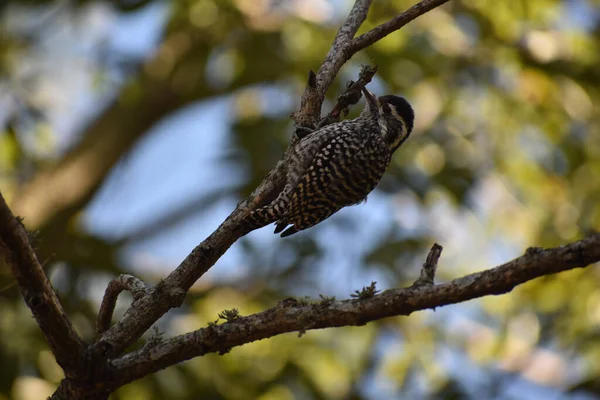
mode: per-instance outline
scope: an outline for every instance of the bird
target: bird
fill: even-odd
[[[366,99],[365,107],[357,118],[334,123],[312,131],[302,133],[298,143],[289,155],[285,186],[274,200],[268,204],[255,210],[248,215],[245,222],[250,231],[276,222],[275,234],[281,233],[281,237],[286,237],[311,227],[325,220],[344,207],[362,203],[379,182],[388,166],[394,153],[406,140],[412,132],[415,114],[412,107],[404,97],[389,95],[378,97],[364,87],[362,91]]]

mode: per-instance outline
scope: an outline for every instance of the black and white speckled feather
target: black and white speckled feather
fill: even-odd
[[[414,116],[412,108],[404,98],[395,96],[384,96],[377,99],[369,92],[364,90],[367,101],[365,108],[358,118],[329,125],[307,135],[294,148],[288,159],[289,165],[286,185],[276,199],[269,204],[255,211],[247,217],[246,223],[253,229],[277,222],[275,233],[283,232],[281,236],[285,237],[315,225],[329,217],[341,208],[362,202],[379,182],[390,162],[393,153],[408,137],[412,131]]]

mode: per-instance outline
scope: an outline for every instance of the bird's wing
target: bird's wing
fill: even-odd
[[[312,163],[301,177],[291,193],[289,202],[283,215],[278,222],[275,233],[279,233],[290,224],[294,226],[284,232],[281,236],[288,236],[299,231],[313,226],[326,219],[343,207],[361,202],[374,188],[382,176],[389,161],[386,148],[382,144],[376,143],[352,132],[343,132],[322,146],[316,154]]]
[[[246,223],[250,229],[256,229],[281,219],[286,212],[288,208],[293,190],[296,188],[307,170],[313,162],[317,153],[343,131],[348,129],[355,120],[348,120],[335,124],[329,125],[311,133],[303,139],[288,153],[282,161],[287,164],[287,183],[274,201],[252,212],[246,219]],[[285,224],[282,229],[288,224]]]

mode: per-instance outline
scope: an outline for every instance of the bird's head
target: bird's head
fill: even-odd
[[[408,102],[402,97],[392,95],[388,95],[377,98],[376,96],[365,88],[363,88],[363,92],[367,101],[365,109],[363,113],[371,116],[377,119],[382,137],[392,152],[396,150],[408,137],[413,129],[414,119],[414,111]]]

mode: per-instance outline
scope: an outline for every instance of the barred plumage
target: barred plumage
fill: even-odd
[[[329,217],[343,207],[359,203],[374,189],[388,166],[393,153],[409,136],[413,127],[414,114],[412,108],[404,98],[395,96],[384,96],[377,99],[369,91],[363,90],[368,103],[358,118],[329,125],[310,133],[298,143],[289,158],[288,175],[285,187],[274,201],[250,214],[245,221],[252,230],[277,221],[275,233],[284,232],[280,235],[284,237],[315,225]]]

